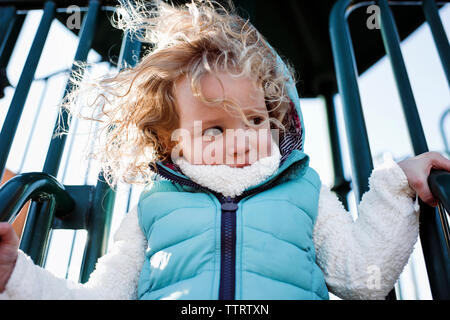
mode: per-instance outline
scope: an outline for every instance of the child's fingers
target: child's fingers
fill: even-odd
[[[448,159],[438,152],[437,152],[431,151],[433,152],[429,152],[433,169],[442,170],[444,170],[450,172],[450,160]],[[422,200],[429,205],[434,207],[438,205],[438,199],[433,196],[429,188],[427,183],[424,187],[422,193],[423,191],[423,198],[421,197]],[[420,198],[420,193],[419,196]]]
[[[427,179],[427,175],[423,174],[418,174],[411,181],[412,186],[421,200],[430,206],[434,207],[437,206],[438,202],[437,198],[435,198],[430,189],[428,183]]]
[[[430,206],[432,207],[436,207],[438,205],[438,201],[437,198],[434,197],[431,192],[423,192],[422,195],[419,193],[418,194],[419,196],[422,200],[424,202]]]
[[[4,222],[0,223],[0,244],[4,244],[17,245],[19,242],[19,240],[12,226],[12,225],[7,222]]]
[[[432,166],[434,169],[443,170],[450,172],[450,160],[445,157],[439,153],[437,152],[430,152],[430,153],[432,157]]]

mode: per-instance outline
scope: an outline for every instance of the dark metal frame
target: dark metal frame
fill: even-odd
[[[80,282],[86,283],[98,259],[106,253],[115,199],[115,190],[111,189],[100,171],[96,186],[60,186],[59,195],[63,189],[67,189],[77,201],[76,206],[64,221],[54,216],[54,208],[58,201],[52,199],[56,197],[53,193],[44,193],[49,197],[49,201],[36,201],[33,197],[27,217],[20,246],[38,265],[42,265],[51,229],[88,229],[88,238],[85,249],[80,277]],[[0,145],[2,149],[0,156],[0,171],[3,175],[6,162],[29,89],[47,36],[56,11],[55,1],[46,1],[43,8],[44,12],[29,54],[24,67],[0,135]],[[86,62],[95,32],[99,10],[111,10],[111,7],[101,7],[98,0],[90,0],[83,22],[79,36],[79,44],[73,61]],[[0,67],[6,67],[19,32],[24,20],[24,14],[7,7],[0,12],[8,20],[2,20],[2,25],[9,26],[4,33],[0,33]],[[33,175],[44,174],[50,180],[56,180],[67,136],[52,137],[42,173],[33,173]],[[123,39],[118,65],[122,68],[126,65],[133,66],[138,62],[141,50],[141,43],[132,39],[128,33]],[[67,112],[63,111],[61,124],[57,118],[53,134],[61,126],[68,132],[72,121]],[[10,180],[4,184],[0,190],[0,199],[9,198],[11,183],[17,183]],[[20,197],[15,200],[19,210],[29,198]],[[83,73],[74,62],[70,75]],[[64,93],[64,97],[73,90],[72,84],[68,82]],[[25,177],[31,178],[28,173],[18,175],[19,180]],[[9,210],[0,208],[0,212],[6,214]],[[78,196],[84,194],[83,198]]]
[[[390,7],[386,0],[369,1],[355,5],[349,0],[339,0],[334,6],[330,15],[330,34],[339,91],[342,97],[347,134],[351,156],[351,161],[354,186],[357,202],[361,200],[362,195],[368,190],[368,179],[373,169],[372,159],[362,108],[357,79],[357,69],[347,19],[352,10],[362,5],[375,4],[380,7],[380,25],[384,46],[391,63],[394,73],[415,154],[416,155],[429,151],[427,145],[403,59],[400,49],[400,41]],[[420,236],[432,293],[434,299],[450,299],[450,264],[448,246],[448,224],[445,212],[441,203],[438,210],[427,205],[420,200]],[[448,74],[448,60],[450,56],[448,52],[448,43],[433,0],[424,0],[423,5],[427,20],[432,28],[434,39],[437,45],[444,68]],[[440,191],[435,195],[447,209],[450,190],[447,186],[450,178],[450,174],[444,171],[430,173],[429,183],[432,190]],[[387,299],[395,299],[394,290]],[[441,179],[435,179],[438,173]],[[408,4],[422,4],[416,2]]]

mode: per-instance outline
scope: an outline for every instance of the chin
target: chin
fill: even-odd
[[[251,165],[249,164],[237,164],[235,165],[229,165],[230,167],[235,168],[241,168]]]

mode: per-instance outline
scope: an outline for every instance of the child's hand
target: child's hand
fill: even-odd
[[[414,189],[422,201],[433,207],[437,206],[438,202],[431,192],[428,185],[428,177],[432,168],[440,170],[450,171],[450,160],[446,158],[437,152],[426,152],[417,156],[400,161],[398,164],[402,169],[407,177],[409,185]]]
[[[0,292],[3,292],[13,270],[18,256],[19,241],[18,237],[13,228],[9,223],[5,222],[0,223]]]

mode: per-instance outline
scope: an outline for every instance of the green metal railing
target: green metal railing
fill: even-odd
[[[349,206],[347,196],[351,189],[350,181],[346,180],[344,173],[344,169],[341,148],[336,110],[333,92],[326,87],[324,90],[323,98],[326,110],[330,144],[334,176],[334,183],[331,189],[336,194],[346,210],[349,210]]]
[[[447,119],[447,116],[450,120],[450,108],[448,108],[442,115],[440,119],[440,130],[444,145],[445,151],[446,152],[448,157],[450,157],[450,147],[449,142],[447,138],[447,133],[444,127],[444,124]]]
[[[0,178],[2,177],[4,172],[6,163],[18,125],[34,76],[50,27],[52,21],[55,13],[55,3],[51,1],[47,1],[45,4],[43,15],[24,66],[18,83],[8,112],[0,134],[0,150],[3,150],[0,154]]]
[[[66,135],[51,139],[42,172],[20,174],[13,180],[7,181],[0,189],[0,200],[9,199],[8,206],[0,207],[0,221],[15,219],[18,211],[28,199],[32,200],[28,213],[21,241],[20,248],[32,258],[36,264],[43,265],[51,229],[86,229],[88,233],[80,275],[80,282],[86,283],[99,257],[106,253],[115,199],[115,192],[105,181],[102,172],[99,173],[96,186],[63,186],[54,179],[58,174],[66,142]],[[0,135],[0,145],[2,149],[0,156],[0,172],[2,176],[23,109],[50,26],[55,17],[56,7],[54,1],[47,1],[44,5],[41,21],[17,86]],[[5,17],[2,21],[3,29],[0,29],[0,67],[6,68],[19,31],[23,24],[25,14],[20,14],[12,7],[0,8],[0,17]],[[90,0],[79,35],[79,42],[74,61],[85,62],[91,47],[97,24],[99,10],[115,10],[111,7],[100,7],[99,0]],[[123,38],[118,64],[120,69],[126,65],[133,66],[137,63],[141,52],[141,42],[132,39],[127,32]],[[19,192],[11,199],[12,191],[18,189],[20,183],[28,183],[34,186],[39,185],[43,180],[52,187],[50,191],[40,189],[30,196]],[[77,199],[72,211],[64,210],[67,214],[62,220],[58,210],[61,199]],[[71,124],[71,117],[63,110],[61,120],[57,119],[53,133],[57,133],[58,125],[69,131]],[[65,89],[63,99],[74,89],[69,81]],[[71,71],[71,75],[82,72],[74,62]],[[31,186],[26,190],[33,190]]]
[[[428,148],[400,48],[400,41],[389,4],[396,4],[385,0],[369,1],[357,3],[349,0],[339,0],[334,6],[330,15],[330,35],[339,91],[343,104],[345,123],[351,156],[351,163],[356,200],[360,201],[362,195],[369,189],[368,179],[373,169],[372,158],[366,128],[362,111],[362,106],[359,92],[356,62],[347,21],[348,15],[358,6],[376,4],[380,10],[379,19],[384,46],[391,63],[408,128],[411,141],[416,155],[427,152]],[[433,193],[441,202],[437,209],[430,207],[420,200],[420,237],[433,298],[438,299],[450,299],[450,278],[449,237],[448,224],[444,207],[449,210],[450,180],[450,174],[443,171],[432,171],[428,180]],[[432,30],[435,42],[445,71],[448,77],[449,44],[442,27],[436,6],[432,0],[423,0],[423,6],[426,18]],[[391,291],[387,299],[395,299],[395,292]],[[415,4],[422,5],[422,2],[409,2],[408,5]]]
[[[69,194],[64,186],[62,185],[53,177],[44,173],[26,173],[16,176],[7,181],[0,189],[0,221],[14,221],[21,208],[29,199],[33,200],[42,211],[42,214],[34,219],[28,219],[26,224],[40,225],[32,240],[37,244],[31,248],[26,248],[26,251],[36,264],[41,264],[44,258],[44,250],[48,241],[48,232],[53,222],[54,217],[64,218],[72,213],[75,207],[75,203],[73,199]],[[25,239],[29,237],[29,234],[24,234]]]

